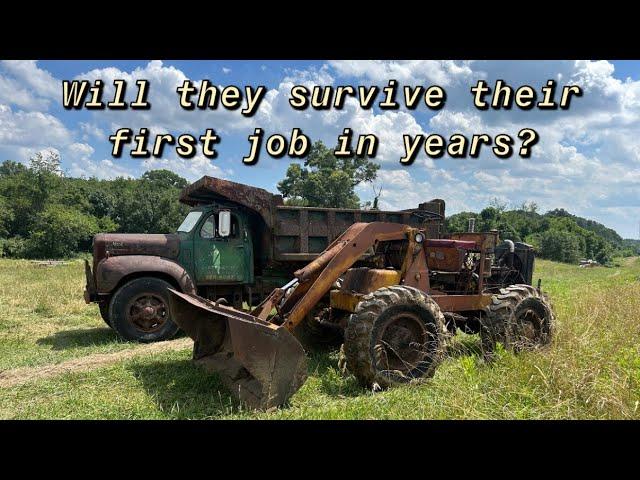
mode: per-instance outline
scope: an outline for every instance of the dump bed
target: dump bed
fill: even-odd
[[[422,203],[415,209],[392,211],[323,208],[309,207],[285,206],[281,196],[262,189],[222,179],[205,176],[183,190],[179,201],[188,205],[193,206],[215,203],[233,204],[246,210],[255,220],[256,239],[261,246],[260,256],[263,260],[306,262],[312,260],[353,223],[379,221],[401,223],[420,228],[424,228],[428,238],[440,238],[443,232],[445,207],[445,201],[437,199]]]
[[[329,244],[355,222],[391,222],[426,228],[428,237],[439,238],[441,233],[442,216],[440,212],[444,210],[444,203],[431,202],[423,205],[431,209],[404,211],[392,211],[339,209],[277,206],[275,213],[274,251],[276,260],[284,260],[307,261],[311,260],[324,250]]]

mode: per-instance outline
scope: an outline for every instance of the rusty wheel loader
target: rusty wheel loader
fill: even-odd
[[[341,362],[365,387],[384,388],[432,376],[443,354],[445,338],[457,329],[481,334],[483,347],[490,352],[497,341],[515,350],[549,344],[554,318],[550,305],[540,289],[531,287],[533,251],[520,244],[517,256],[513,241],[498,245],[498,232],[453,234],[447,239],[427,239],[423,230],[398,223],[373,222],[353,224],[314,260],[294,273],[295,278],[281,288],[276,288],[256,307],[245,311],[191,294],[171,290],[170,310],[175,321],[194,341],[193,357],[196,363],[219,373],[231,392],[250,408],[265,409],[284,404],[304,383],[307,373],[305,350],[296,337],[296,330],[305,319],[344,332],[344,342],[341,349]]]

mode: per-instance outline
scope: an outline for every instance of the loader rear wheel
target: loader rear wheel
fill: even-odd
[[[411,287],[398,285],[381,288],[363,298],[356,308],[355,313],[350,316],[345,332],[345,340],[343,348],[346,367],[359,381],[363,386],[384,388],[407,383],[415,379],[432,377],[443,353],[446,329],[443,315],[435,301],[418,289]]]
[[[127,340],[148,343],[170,339],[176,334],[179,328],[170,318],[169,305],[169,294],[168,290],[172,285],[161,279],[150,277],[142,277],[130,281],[121,287],[113,296],[109,305],[111,324],[112,328],[122,337]]]
[[[506,349],[516,352],[533,349],[545,346],[551,342],[555,320],[552,308],[546,296],[530,285],[518,284],[501,289],[499,293],[493,296],[491,305],[485,310],[485,315],[482,322],[481,335],[483,349],[487,354],[493,352],[496,343],[500,341]]]

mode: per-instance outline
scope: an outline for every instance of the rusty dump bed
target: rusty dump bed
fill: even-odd
[[[266,242],[264,250],[272,260],[306,262],[312,260],[348,228],[353,224],[359,222],[389,222],[405,224],[417,228],[425,228],[427,238],[439,238],[443,235],[445,204],[443,200],[437,199],[422,203],[415,209],[395,211],[344,209],[285,206],[281,195],[273,194],[263,189],[212,177],[205,176],[183,190],[180,199],[182,203],[192,206],[210,204],[217,201],[232,202],[257,214],[262,220],[262,241]]]

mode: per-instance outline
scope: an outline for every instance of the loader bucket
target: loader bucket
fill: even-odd
[[[282,405],[299,389],[306,379],[306,359],[303,347],[287,329],[257,318],[245,312],[212,302],[197,296],[186,294],[170,289],[171,294],[170,307],[172,319],[194,340],[193,360],[207,370],[218,373],[225,384],[242,403],[253,409],[267,409]]]

